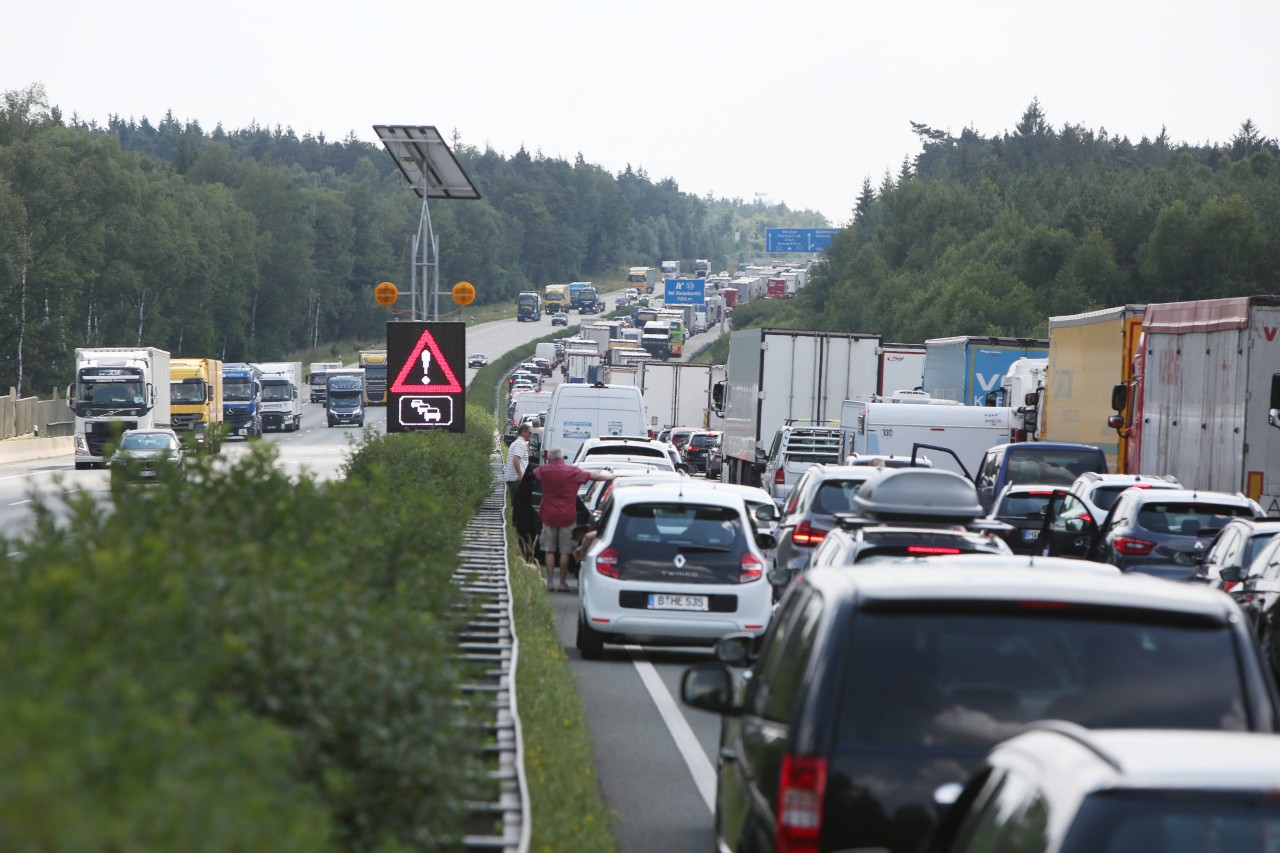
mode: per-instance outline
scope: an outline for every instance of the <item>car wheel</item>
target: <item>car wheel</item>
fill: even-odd
[[[599,660],[603,658],[603,635],[586,624],[585,617],[580,612],[577,631],[576,644],[583,660]]]

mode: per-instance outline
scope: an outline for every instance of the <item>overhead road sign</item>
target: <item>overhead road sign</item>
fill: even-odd
[[[665,280],[664,303],[672,305],[679,304],[705,304],[705,279],[682,279],[674,278]]]
[[[766,253],[811,253],[825,251],[831,244],[838,229],[832,228],[766,228]]]
[[[434,126],[407,125],[374,125],[375,132],[417,194],[422,197],[437,198],[479,200],[480,194],[440,134]]]
[[[388,400],[387,433],[428,429],[443,429],[453,432],[465,432],[465,389],[459,379],[460,369],[465,363],[465,322],[392,322],[387,324],[388,361],[391,366]]]

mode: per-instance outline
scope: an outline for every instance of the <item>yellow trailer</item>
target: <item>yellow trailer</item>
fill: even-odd
[[[1134,355],[1140,342],[1145,305],[1126,305],[1081,314],[1049,318],[1048,365],[1039,439],[1048,441],[1077,442],[1096,446],[1106,454],[1109,471],[1117,473],[1140,473],[1126,470],[1125,462],[1127,441],[1107,424],[1112,413],[1111,398],[1113,386],[1131,381]]]

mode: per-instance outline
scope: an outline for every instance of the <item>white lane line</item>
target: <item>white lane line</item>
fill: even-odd
[[[691,774],[694,784],[710,812],[714,813],[717,781],[715,769],[666,686],[639,646],[625,646],[640,677],[656,706]]]
[[[30,499],[9,503],[8,506],[16,506],[30,503],[33,501]]]

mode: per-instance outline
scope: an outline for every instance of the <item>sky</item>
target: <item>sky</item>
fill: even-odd
[[[519,150],[572,160],[578,154],[616,174],[630,164],[657,180],[670,177],[687,193],[773,202],[822,212],[836,226],[847,222],[864,178],[874,184],[921,150],[910,121],[958,133],[967,126],[988,137],[1011,131],[1034,98],[1055,128],[1068,122],[1137,141],[1167,130],[1173,142],[1226,143],[1248,118],[1268,137],[1280,137],[1280,3],[1270,0],[1132,2],[1119,0],[869,3],[840,0],[649,0],[643,3],[567,0],[516,2],[221,0],[215,4],[65,0],[59,3],[21,2],[6,10],[0,60],[0,92],[40,85],[65,115],[104,123],[111,115],[159,122],[169,110],[179,121],[232,130],[254,123],[340,140],[351,133],[376,145],[373,124],[435,125],[445,136],[510,155]]]

